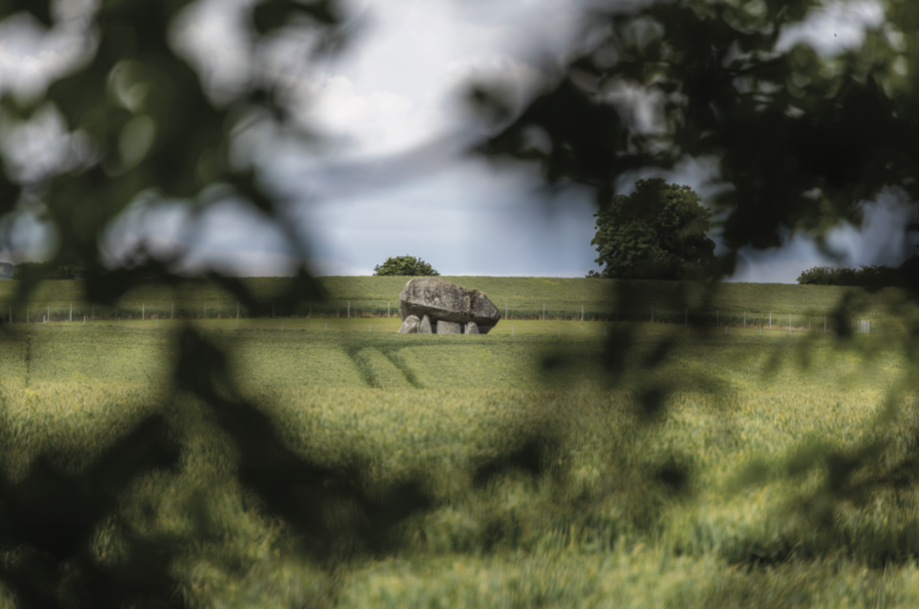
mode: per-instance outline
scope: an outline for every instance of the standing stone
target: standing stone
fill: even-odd
[[[465,327],[465,334],[479,334],[479,328],[475,322],[468,322]]]
[[[407,282],[400,293],[400,316],[403,320],[412,314],[422,319],[424,315],[430,315],[433,319],[466,324],[471,321],[476,323],[481,333],[487,333],[500,319],[502,315],[485,294],[477,290],[463,288],[454,283],[438,277],[415,277]]]
[[[461,334],[462,330],[462,326],[459,322],[455,322],[442,320],[437,320],[436,325],[436,334]]]
[[[430,318],[426,315],[424,315],[418,328],[417,332],[424,334],[430,334],[434,333],[433,331],[432,324]]]
[[[419,317],[412,315],[406,318],[403,323],[398,333],[417,333],[420,322]]]

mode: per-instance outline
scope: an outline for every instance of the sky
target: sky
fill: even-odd
[[[289,201],[288,220],[308,237],[310,266],[320,275],[368,275],[389,256],[419,256],[444,275],[539,276],[583,277],[595,264],[593,204],[587,191],[571,190],[549,201],[532,167],[497,167],[462,154],[463,146],[476,137],[463,115],[461,95],[470,78],[496,78],[526,88],[539,83],[544,58],[562,59],[577,44],[578,3],[553,0],[458,1],[454,0],[346,0],[345,5],[354,41],[341,55],[306,72],[286,59],[302,52],[296,40],[282,40],[264,51],[267,63],[285,80],[300,112],[297,118],[324,136],[323,145],[312,151],[295,151],[276,142],[249,142],[272,186]],[[188,269],[215,266],[240,275],[285,275],[296,262],[279,233],[230,199],[211,210],[198,231],[191,233],[182,206],[137,201],[108,232],[106,246],[115,258],[141,238],[166,252],[180,247],[188,251]],[[897,192],[886,192],[867,212],[863,229],[839,228],[829,240],[841,255],[835,259],[824,256],[809,240],[789,234],[784,248],[762,252],[744,251],[734,281],[793,283],[805,268],[828,265],[897,264],[906,248],[900,229],[908,209]],[[176,44],[204,77],[215,100],[234,87],[253,59],[240,53],[238,41],[246,35],[240,20],[248,0],[199,0],[176,25]],[[73,24],[45,33],[25,19],[0,25],[0,86],[38,95],[48,77],[79,61]],[[827,8],[783,35],[779,48],[804,38],[826,55],[860,43],[864,25],[879,23],[883,13],[874,1],[829,2]],[[693,187],[705,199],[714,165],[709,158],[683,162],[673,171],[623,175],[618,188],[627,194],[635,180],[653,175]],[[8,229],[15,238],[0,259],[14,261],[41,256],[42,245],[54,238],[27,216]],[[49,112],[43,127],[21,134],[15,144],[29,149],[27,168],[54,162],[54,116]],[[81,0],[57,9],[76,11]]]

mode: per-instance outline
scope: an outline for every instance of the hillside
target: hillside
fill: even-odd
[[[843,298],[850,298],[853,315],[874,320],[902,317],[904,313],[899,309],[905,301],[901,290],[893,288],[872,292],[859,288],[777,284],[727,283],[716,285],[689,282],[629,281],[577,278],[505,277],[445,277],[444,278],[486,293],[499,309],[513,319],[538,319],[544,314],[550,319],[579,319],[583,308],[585,319],[648,321],[682,323],[688,319],[692,323],[768,324],[771,315],[774,324],[788,325],[788,315],[792,315],[792,325],[798,327],[812,323],[822,323],[822,317],[831,315]],[[56,319],[69,318],[72,304],[74,317],[136,317],[154,315],[162,317],[236,317],[235,298],[213,284],[189,279],[178,294],[152,286],[134,289],[113,309],[83,305],[82,281],[46,281],[36,291],[27,310],[21,306],[12,310],[14,321],[29,318],[32,322],[44,314]],[[403,277],[324,277],[319,279],[329,296],[322,302],[303,303],[292,309],[275,309],[277,317],[336,316],[374,316],[397,315],[399,292],[407,279]],[[250,278],[243,280],[267,299],[281,291],[288,278]],[[1,282],[0,287],[0,312],[9,314],[17,282]]]

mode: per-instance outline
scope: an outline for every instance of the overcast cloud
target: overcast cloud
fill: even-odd
[[[241,19],[247,0],[200,0],[179,20],[175,42],[198,68],[217,102],[234,92],[251,70],[271,68],[270,76],[284,81],[301,111],[301,122],[324,135],[324,144],[310,153],[294,152],[275,140],[259,156],[273,185],[290,201],[290,222],[309,236],[311,264],[319,274],[368,274],[388,257],[407,254],[423,258],[445,275],[583,276],[594,264],[592,203],[585,192],[573,190],[549,205],[531,169],[499,169],[461,156],[462,147],[474,137],[463,117],[460,94],[465,83],[476,77],[495,77],[528,88],[539,82],[543,59],[563,55],[576,42],[577,4],[552,0],[509,0],[500,3],[445,0],[350,0],[347,4],[355,42],[339,59],[307,72],[287,58],[302,57],[302,40],[281,38],[253,59],[240,50],[247,35]],[[106,248],[115,259],[141,241],[157,251],[187,251],[190,268],[219,264],[243,275],[280,275],[289,273],[297,262],[281,234],[230,201],[193,223],[177,206],[136,204],[112,230]],[[894,193],[887,193],[883,204],[870,211],[863,231],[841,228],[830,241],[842,254],[838,261],[821,254],[811,242],[792,235],[781,251],[746,252],[734,280],[790,283],[807,267],[828,264],[898,263],[907,244],[878,236],[898,234],[906,211]],[[56,74],[79,61],[81,50],[76,41],[79,19],[48,35],[28,20],[0,25],[0,88],[14,87],[34,96],[45,86],[40,74]],[[784,48],[803,38],[827,55],[860,43],[865,24],[877,24],[884,15],[876,2],[830,3],[826,10],[784,34],[778,46]],[[636,179],[657,174],[707,194],[714,163],[691,159],[669,173],[644,173],[622,177],[620,189],[627,193]],[[25,260],[41,249],[33,220],[30,239],[21,238],[0,258]]]

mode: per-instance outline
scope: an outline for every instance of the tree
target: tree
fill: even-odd
[[[12,278],[15,280],[29,279],[33,277],[39,277],[46,280],[70,280],[81,278],[84,272],[81,268],[70,265],[59,265],[53,266],[48,263],[27,262],[16,265]]]
[[[707,235],[710,225],[711,212],[701,205],[698,195],[687,186],[668,184],[661,178],[636,181],[636,191],[630,195],[616,195],[608,206],[595,214],[597,232],[591,244],[596,246],[599,256],[595,261],[604,266],[602,276],[606,278],[633,279],[665,279],[676,280],[691,277],[714,260],[714,243]]]
[[[378,265],[374,267],[374,276],[438,276],[441,274],[421,259],[406,255],[405,256],[393,257],[388,258],[382,265]]]

